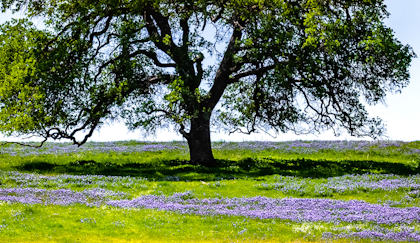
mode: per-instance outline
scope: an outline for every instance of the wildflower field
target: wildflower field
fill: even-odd
[[[10,144],[0,148],[0,242],[224,242],[420,242],[420,142],[378,141],[300,141],[278,142],[213,142],[213,150],[219,166],[212,168],[189,164],[187,142],[156,142],[122,141],[118,142],[91,142],[79,147],[65,143],[48,143],[39,149]]]

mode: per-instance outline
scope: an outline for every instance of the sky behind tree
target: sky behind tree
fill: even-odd
[[[380,104],[373,106],[367,106],[367,110],[372,117],[380,116],[386,123],[387,127],[387,136],[381,139],[409,141],[420,140],[420,58],[415,58],[412,62],[410,70],[410,84],[398,94],[387,94],[386,105]],[[390,17],[385,20],[386,25],[393,29],[396,38],[404,44],[408,44],[413,48],[417,55],[420,55],[420,16],[418,13],[420,10],[420,0],[385,0]],[[218,131],[217,127],[212,127],[211,141],[275,141],[298,140],[353,140],[358,139],[369,140],[369,138],[358,138],[352,137],[346,133],[342,133],[340,137],[335,137],[332,132],[325,132],[321,134],[309,135],[296,135],[292,133],[280,134],[275,138],[265,134],[262,132],[249,135],[237,134],[233,134],[229,135]],[[103,126],[100,130],[96,131],[90,140],[95,141],[138,140],[168,141],[177,140],[183,140],[182,136],[172,129],[158,131],[155,137],[150,136],[146,137],[139,131],[128,131],[123,123],[114,123],[112,124]],[[21,18],[25,16],[20,13],[12,14],[10,11],[5,13],[0,13],[0,24],[13,18]],[[19,138],[7,138],[0,135],[0,140],[7,141],[26,141]],[[42,26],[42,20],[33,20],[38,26]],[[207,64],[211,64],[215,60],[208,60]]]

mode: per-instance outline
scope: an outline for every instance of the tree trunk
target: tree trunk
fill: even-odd
[[[199,118],[193,118],[191,121],[191,127],[187,141],[188,141],[190,153],[190,160],[192,164],[197,164],[202,165],[208,167],[216,167],[217,163],[213,156],[212,152],[210,136],[210,120],[202,116],[197,117]]]

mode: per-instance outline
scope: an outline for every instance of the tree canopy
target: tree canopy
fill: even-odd
[[[145,132],[153,132],[156,128],[174,125],[188,142],[192,162],[208,166],[217,165],[211,152],[210,127],[215,126],[230,132],[253,133],[261,130],[279,132],[293,131],[297,133],[316,132],[331,129],[336,133],[347,131],[351,136],[381,136],[385,128],[380,119],[369,117],[363,103],[373,105],[384,101],[387,92],[398,92],[408,84],[410,63],[415,54],[409,46],[401,44],[384,22],[389,14],[382,0],[107,0],[0,0],[2,10],[25,11],[27,18],[8,22],[0,26],[0,132],[10,136],[38,136],[47,139],[69,139],[80,146],[107,120],[123,119],[130,129],[143,128]],[[45,29],[38,29],[31,23],[33,19],[44,20]],[[211,65],[204,65],[203,60],[211,57],[217,60]],[[75,139],[78,133],[85,134],[81,140]]]

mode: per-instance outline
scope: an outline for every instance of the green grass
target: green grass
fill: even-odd
[[[279,198],[290,197],[328,198],[345,200],[358,199],[373,203],[379,203],[387,200],[400,202],[399,207],[420,206],[420,199],[415,197],[406,201],[408,190],[399,190],[390,192],[374,191],[343,193],[315,194],[313,187],[322,183],[329,177],[351,174],[379,173],[406,176],[420,173],[418,155],[405,154],[404,150],[420,148],[420,142],[405,143],[401,147],[373,148],[364,152],[356,151],[336,152],[332,150],[319,151],[314,153],[301,153],[270,150],[255,150],[235,148],[215,149],[214,153],[219,165],[216,169],[189,164],[187,150],[183,149],[129,153],[118,152],[102,153],[91,151],[80,153],[19,156],[11,156],[5,153],[0,153],[0,171],[16,171],[48,175],[70,174],[79,175],[118,175],[134,177],[139,179],[136,185],[115,187],[111,185],[102,187],[111,190],[125,192],[132,198],[148,194],[158,194],[171,195],[176,192],[190,191],[197,198],[222,197],[243,197],[262,196]],[[333,231],[338,227],[330,223],[299,223],[282,220],[263,220],[243,217],[183,215],[172,212],[146,209],[120,209],[107,206],[97,207],[88,207],[83,205],[61,206],[26,205],[0,202],[0,242],[322,242],[321,234],[326,231]],[[269,187],[263,188],[262,183],[269,185],[276,182],[280,176],[295,176],[296,180],[309,180],[305,193],[284,193]],[[19,182],[8,179],[3,175],[0,179],[0,187],[10,187],[19,186]],[[115,142],[120,146],[140,146],[142,142]],[[64,188],[60,184],[41,185],[41,188],[55,189]],[[82,187],[73,185],[65,187],[74,190],[82,190],[96,185]],[[370,240],[348,240],[348,242],[370,242]],[[344,224],[339,227],[355,227],[354,224]],[[357,225],[368,229],[372,225]],[[347,242],[345,239],[336,242]]]
[[[146,177],[152,179],[161,179],[165,176],[177,176],[191,180],[212,180],[222,178],[239,178],[261,176],[277,174],[301,176],[306,177],[325,177],[356,173],[392,173],[402,175],[406,175],[419,173],[418,163],[403,159],[391,161],[385,161],[365,159],[363,155],[349,159],[344,155],[296,155],[292,158],[291,155],[266,157],[258,155],[251,157],[242,157],[238,150],[238,160],[230,158],[220,158],[216,155],[219,166],[215,168],[209,168],[190,164],[186,158],[175,157],[172,152],[165,153],[157,152],[151,152],[131,154],[119,154],[115,153],[107,154],[94,153],[61,155],[16,156],[7,156],[3,155],[0,159],[0,170],[15,170],[29,172],[48,173],[52,174],[57,173],[80,174],[123,175]]]
[[[287,241],[300,238],[301,234],[293,231],[293,226],[298,228],[299,224],[285,224],[279,220],[270,220],[244,219],[240,217],[229,217],[225,216],[211,217],[202,217],[194,215],[181,215],[174,213],[152,210],[128,210],[105,207],[97,208],[91,208],[80,206],[63,207],[59,206],[39,206],[13,205],[1,204],[0,209],[0,215],[8,225],[7,230],[2,231],[1,238],[7,242],[31,240],[35,238],[63,242],[84,242],[91,239],[103,239],[103,242],[116,239],[123,241],[137,240],[163,242],[196,242],[217,240],[222,241],[240,241],[246,239],[254,239],[257,234],[260,240],[281,238]],[[237,234],[244,229],[248,230],[242,234]],[[265,233],[261,234],[262,229]]]

